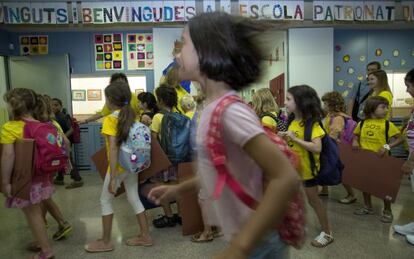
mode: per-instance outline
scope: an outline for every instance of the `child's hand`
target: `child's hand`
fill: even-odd
[[[3,182],[2,189],[3,193],[6,198],[10,198],[12,197],[11,194],[11,184],[4,184]]]
[[[149,127],[151,125],[152,121],[150,117],[148,115],[144,114],[141,119],[141,122],[147,126]]]
[[[384,149],[386,148],[382,148],[378,151],[378,155],[381,157],[385,157],[383,156],[386,155],[388,151],[389,150]]]
[[[161,185],[163,186],[158,186],[151,189],[148,195],[148,198],[153,201],[158,205],[162,203],[167,203],[172,201],[176,199],[178,195],[178,191],[177,186],[171,185]]]
[[[116,193],[116,182],[115,178],[112,178],[112,176],[110,182],[108,186],[108,190],[111,194],[115,195]]]
[[[357,142],[353,142],[352,145],[352,149],[354,150],[358,150],[359,148],[359,144]]]
[[[413,172],[414,166],[414,161],[406,161],[403,165],[401,169],[403,173],[407,175],[411,174],[412,170]]]

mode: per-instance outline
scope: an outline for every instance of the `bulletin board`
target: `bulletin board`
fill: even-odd
[[[123,33],[113,33],[109,34],[94,34],[95,59],[95,65],[96,71],[122,70],[123,70],[124,66],[123,51]]]
[[[127,34],[127,50],[128,70],[154,69],[154,63],[153,40],[153,33],[140,33],[138,34]]]

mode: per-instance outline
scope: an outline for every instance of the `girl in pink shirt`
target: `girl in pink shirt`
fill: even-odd
[[[243,103],[232,103],[226,107],[221,118],[224,143],[227,153],[227,167],[230,173],[254,199],[261,201],[255,212],[247,206],[225,185],[219,199],[212,201],[212,208],[210,212],[217,221],[210,223],[221,226],[226,239],[230,241],[229,245],[214,258],[284,258],[288,256],[286,245],[282,242],[274,227],[282,221],[289,201],[297,192],[300,185],[297,173],[287,158],[269,138],[265,135],[257,115]],[[149,196],[158,203],[169,201],[183,194],[189,189],[202,187],[209,197],[213,196],[217,178],[217,172],[207,153],[206,138],[211,122],[212,113],[217,104],[225,97],[236,94],[236,91],[246,87],[257,80],[261,74],[260,64],[266,52],[254,41],[258,37],[263,38],[271,27],[260,21],[253,21],[240,17],[236,17],[223,13],[204,13],[191,19],[184,29],[182,36],[183,47],[176,57],[179,68],[180,80],[198,81],[206,97],[205,106],[200,119],[197,133],[198,165],[196,178],[175,186],[162,186],[152,189]],[[263,189],[263,178],[269,183]]]

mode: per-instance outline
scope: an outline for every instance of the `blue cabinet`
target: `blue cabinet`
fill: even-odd
[[[101,132],[102,124],[100,123],[91,123],[85,124],[80,126],[81,138],[81,143],[75,145],[75,156],[78,170],[97,171],[91,160],[90,157],[94,154],[105,145],[104,139],[100,132]]]

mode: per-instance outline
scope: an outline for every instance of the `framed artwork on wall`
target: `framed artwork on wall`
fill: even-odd
[[[102,99],[102,93],[101,89],[91,89],[87,90],[87,97],[88,101],[101,101]]]
[[[86,90],[72,90],[72,100],[75,101],[85,101],[86,99]]]
[[[135,89],[135,94],[138,96],[140,93],[145,92],[144,89]]]

